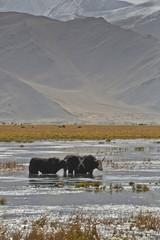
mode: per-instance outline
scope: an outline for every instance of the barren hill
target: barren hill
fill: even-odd
[[[159,80],[160,75],[159,68],[160,63],[159,42],[153,38],[148,36],[143,36],[129,30],[125,30],[109,23],[101,18],[90,18],[78,19],[66,22],[49,19],[45,17],[37,17],[26,14],[14,13],[0,13],[0,82],[1,86],[0,91],[0,115],[2,120],[15,121],[28,120],[26,121],[51,122],[74,122],[76,121],[89,123],[122,122],[129,122],[133,121],[138,122],[143,118],[146,122],[158,122],[160,112],[159,103],[160,98],[158,89],[160,85]]]

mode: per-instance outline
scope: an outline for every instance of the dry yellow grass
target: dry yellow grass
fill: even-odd
[[[88,217],[83,214],[79,213],[72,216],[66,221],[62,221],[56,220],[51,221],[45,216],[33,221],[27,220],[23,223],[24,227],[20,230],[16,225],[16,228],[13,232],[12,225],[5,224],[1,219],[0,224],[0,239],[5,240],[11,239],[16,240],[66,240],[108,240],[106,239],[115,240],[127,240],[150,239],[158,239],[160,226],[160,218],[156,216],[152,213],[147,213],[145,214],[139,213],[139,215],[116,219],[112,218],[99,219],[92,216],[88,216]]]
[[[19,124],[0,124],[0,141],[26,141],[45,140],[50,139],[61,140],[71,140],[78,139],[82,140],[89,139],[103,139],[110,140],[116,138],[124,139],[139,138],[160,138],[160,125],[45,125]]]

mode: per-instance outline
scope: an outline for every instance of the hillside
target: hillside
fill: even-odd
[[[130,0],[121,1],[121,0],[62,0],[45,0],[47,1],[39,0],[0,0],[0,12],[16,12],[27,13],[38,16],[45,16],[54,19],[65,21],[71,20],[79,18],[90,17],[103,17],[107,21],[114,24],[122,27],[126,29],[130,29],[135,31],[141,34],[149,34],[159,39],[160,38],[158,29],[160,21],[159,20],[160,4],[159,0],[154,0],[134,1],[130,4]]]
[[[118,0],[44,0],[0,0],[0,12],[11,12],[15,11],[16,12],[28,13],[33,15],[50,17],[50,18],[67,21],[68,20],[85,17],[102,17],[106,20],[110,22],[121,26],[128,29],[132,28],[138,24],[146,18],[146,21],[152,14],[156,14],[156,12],[160,11],[160,4],[159,0],[144,0],[144,2],[140,1],[133,4],[127,1],[129,0],[122,1]]]
[[[74,122],[76,121],[88,123],[123,122],[139,121],[143,118],[146,122],[158,122],[160,112],[159,105],[159,79],[160,75],[159,70],[160,61],[159,46],[159,42],[153,38],[148,36],[143,36],[129,30],[125,30],[109,23],[101,18],[90,18],[80,19],[64,22],[43,17],[35,17],[27,14],[13,13],[0,13],[0,57],[0,79],[1,83],[0,96],[0,113],[2,120],[15,121],[23,120],[43,122]]]
[[[145,35],[149,34],[156,38],[160,40],[160,33],[159,29],[160,23],[160,11],[158,11],[154,13],[146,17],[145,17],[138,21],[136,23],[131,29],[142,34],[147,34]]]
[[[127,1],[109,0],[56,0],[13,0],[0,0],[0,12],[10,12],[12,11],[32,14],[35,15],[43,15],[54,19],[67,20],[77,18],[77,15],[82,15],[84,16],[90,12],[91,16],[96,16],[97,14],[101,14],[105,11],[109,11],[129,6],[132,4],[125,2]]]

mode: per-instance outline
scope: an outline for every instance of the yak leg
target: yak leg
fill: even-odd
[[[73,168],[69,168],[68,173],[69,175],[73,175],[73,171],[74,169]]]

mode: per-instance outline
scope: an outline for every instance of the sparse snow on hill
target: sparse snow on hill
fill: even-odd
[[[72,19],[82,16],[89,16],[93,17],[97,16],[101,16],[107,11],[111,11],[116,9],[120,9],[130,5],[130,4],[124,1],[112,0],[113,1],[107,0],[71,0],[67,1],[65,0],[61,0],[57,6],[52,8],[46,15],[52,18],[56,18],[65,20]]]
[[[149,34],[156,38],[160,40],[160,30],[159,32],[160,26],[160,11],[158,11],[148,16],[143,18],[135,23],[135,24],[131,29],[142,34]]]
[[[160,4],[159,0],[145,1],[136,2],[130,3],[133,1],[107,0],[44,0],[0,0],[0,12],[6,12],[10,11],[23,12],[35,15],[43,15],[55,19],[64,20],[64,21],[84,16],[93,17],[102,17],[108,21],[117,23],[125,27],[134,26],[136,21],[148,16],[160,10]]]
[[[3,12],[14,11],[19,12],[23,12],[32,14],[37,15],[42,15],[44,11],[48,8],[52,6],[58,2],[58,0],[23,0],[0,0],[0,11]]]
[[[131,4],[124,1],[112,0],[44,0],[10,0],[0,0],[0,12],[5,12],[12,11],[29,13],[35,15],[42,15],[63,20],[67,20],[70,19],[75,18],[80,15],[84,15],[83,16],[87,15],[87,13],[91,13],[92,16],[99,15],[101,15],[101,12],[108,11],[121,8],[128,6]]]
[[[143,34],[150,34],[157,38],[160,38],[159,29],[159,23],[160,23],[158,14],[160,10],[160,0],[145,0],[141,1],[129,0],[124,1],[116,0],[44,0],[0,0],[0,12],[6,12],[11,11],[22,12],[31,14],[36,15],[41,15],[46,16],[50,18],[66,21],[79,18],[88,17],[102,17],[106,20],[127,29],[133,29],[133,30]]]
[[[113,12],[113,13],[110,19],[107,15],[105,18],[113,23],[117,24],[123,27],[128,28],[134,27],[137,23],[138,22],[147,17],[155,13],[160,10],[160,1],[154,0],[152,1],[148,1],[144,3],[134,5],[130,7],[128,7],[122,10],[120,9],[116,11],[116,13]]]

